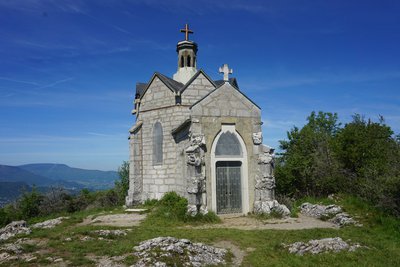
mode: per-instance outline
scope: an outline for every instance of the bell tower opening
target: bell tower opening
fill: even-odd
[[[173,75],[173,79],[184,84],[186,84],[193,76],[197,71],[197,66],[196,57],[198,49],[197,44],[189,39],[189,34],[193,34],[193,31],[189,29],[189,25],[186,24],[184,29],[179,30],[185,34],[185,40],[178,42],[176,50],[178,54],[178,67],[177,72]]]

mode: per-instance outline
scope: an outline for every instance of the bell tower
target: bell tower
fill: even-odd
[[[197,71],[197,64],[196,57],[198,49],[197,48],[197,44],[194,42],[189,40],[189,34],[193,34],[193,31],[189,29],[188,23],[186,24],[184,29],[179,30],[185,34],[185,40],[178,42],[177,46],[178,60],[178,65],[177,72],[173,75],[173,79],[184,84],[192,78]]]

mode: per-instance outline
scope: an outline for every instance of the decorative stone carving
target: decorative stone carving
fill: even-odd
[[[290,212],[286,206],[278,203],[275,199],[275,186],[276,188],[274,173],[274,149],[268,146],[260,144],[259,148],[258,163],[258,173],[256,176],[255,193],[254,212],[259,214],[264,213],[268,214],[274,211],[279,213],[285,216],[289,216]],[[254,133],[253,135],[253,142],[254,140]]]
[[[262,136],[262,132],[256,132],[258,133],[253,133],[252,137],[253,141],[253,142],[255,145],[259,145],[262,144],[263,139]]]
[[[203,134],[196,134],[190,133],[189,136],[190,144],[185,150],[187,157],[187,191],[189,195],[188,200],[188,206],[187,211],[191,216],[195,216],[199,212],[203,214],[207,213],[206,198],[206,184],[205,169],[204,167],[205,163],[204,159],[205,149],[205,138]]]

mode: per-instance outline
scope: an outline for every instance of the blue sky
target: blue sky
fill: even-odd
[[[376,120],[381,114],[396,133],[400,133],[400,3],[396,1],[281,1],[191,0],[182,1],[128,0],[122,1],[0,0],[0,164],[15,165],[42,162],[64,163],[77,167],[107,170],[115,170],[128,156],[128,131],[135,118],[130,114],[136,81],[147,82],[155,70],[171,77],[177,68],[176,43],[184,37],[179,31],[187,22],[195,33],[190,38],[199,44],[198,65],[214,79],[222,79],[217,68],[227,62],[233,69],[242,91],[262,107],[264,142],[276,147],[293,125],[302,126],[311,111],[337,112],[341,121],[348,122],[355,112]]]

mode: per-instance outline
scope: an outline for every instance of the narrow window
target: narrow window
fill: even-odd
[[[184,66],[184,58],[185,57],[181,56],[180,65],[181,68],[185,67]]]
[[[191,67],[191,60],[190,56],[187,56],[187,66],[190,67]]]
[[[163,133],[162,126],[160,122],[156,122],[153,129],[153,165],[162,165],[163,157]]]

